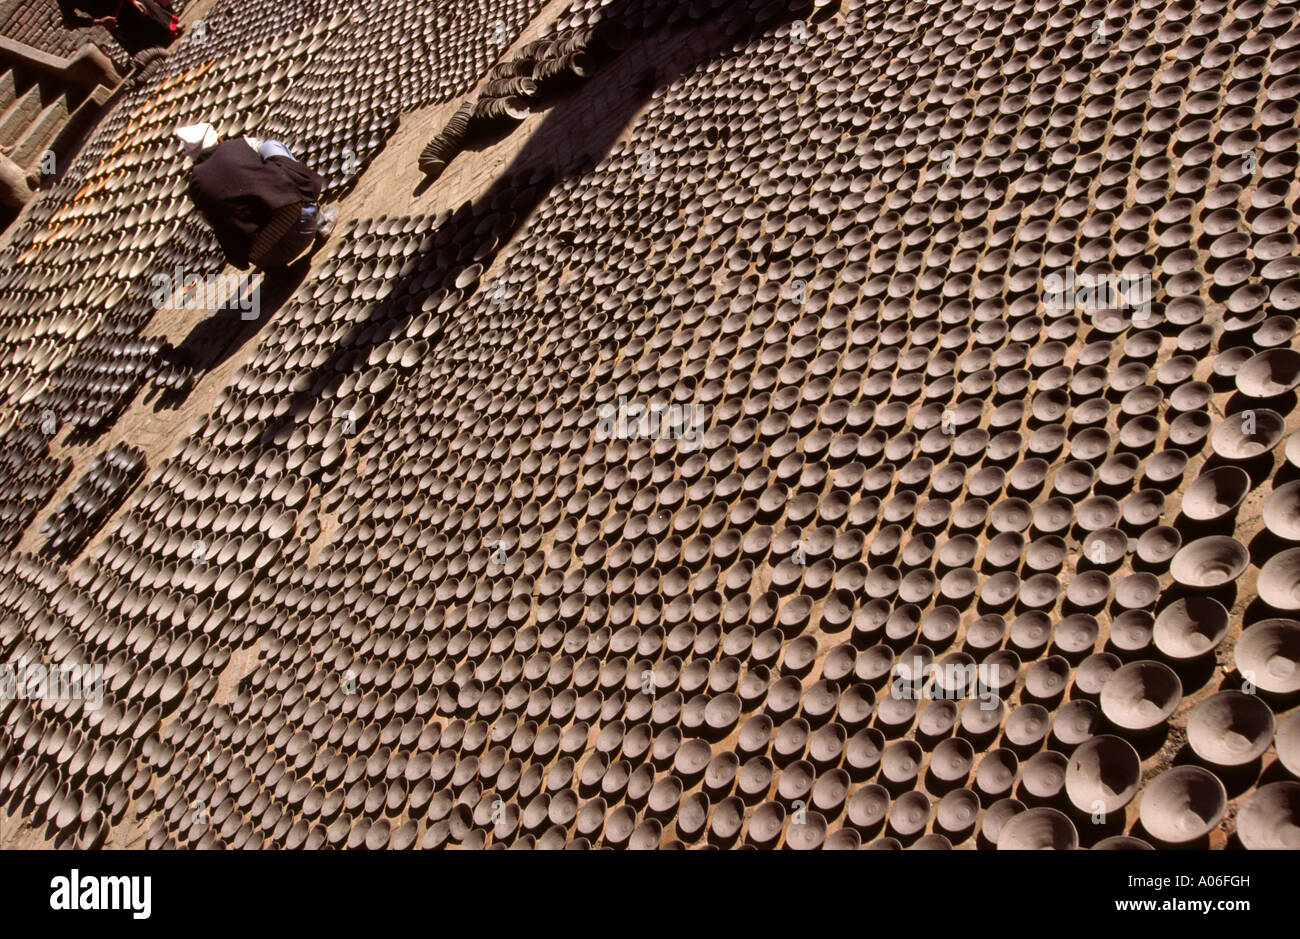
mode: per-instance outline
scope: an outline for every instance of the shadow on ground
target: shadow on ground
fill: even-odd
[[[440,290],[459,292],[456,279],[475,263],[486,270],[536,209],[564,181],[584,175],[610,153],[614,145],[655,91],[715,60],[738,53],[755,38],[772,33],[782,25],[800,19],[800,13],[763,4],[771,16],[760,22],[755,19],[756,5],[740,0],[716,1],[707,19],[629,36],[623,24],[643,15],[644,6],[631,0],[617,0],[602,8],[602,20],[593,26],[592,49],[614,49],[577,91],[556,101],[515,158],[476,201],[457,210],[435,233],[441,262],[432,274],[420,273],[394,284],[389,296],[403,299],[376,304],[336,343],[327,361],[309,372],[301,386],[310,389],[295,396],[287,413],[261,436],[265,445],[284,438],[292,425],[318,403],[320,391],[340,375],[364,366],[368,350],[400,335],[423,301]],[[505,204],[513,221],[504,231],[497,227],[481,232],[483,215]],[[594,126],[584,126],[580,140],[572,132],[578,112],[596,115]],[[213,341],[197,335],[181,345],[192,351]],[[630,81],[609,80],[612,75],[636,77]],[[464,291],[466,299],[478,288],[475,284]],[[422,183],[416,193],[438,183]],[[822,15],[834,14],[831,6]]]

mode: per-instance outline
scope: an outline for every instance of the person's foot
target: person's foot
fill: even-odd
[[[316,232],[317,239],[322,240],[327,239],[332,231],[335,223],[339,214],[338,207],[334,205],[320,207],[319,214],[319,219]]]

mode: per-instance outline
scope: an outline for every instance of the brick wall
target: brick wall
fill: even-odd
[[[129,66],[130,57],[107,30],[100,27],[78,28],[70,29],[64,25],[58,0],[0,0],[0,35],[26,44],[50,54],[67,57],[87,41],[95,43],[109,56],[120,71],[125,71]],[[184,5],[178,1],[175,5],[178,15]]]

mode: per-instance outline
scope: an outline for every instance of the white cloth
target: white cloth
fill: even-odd
[[[209,122],[179,127],[174,134],[181,140],[183,153],[193,160],[201,151],[217,145],[219,139],[215,128]]]

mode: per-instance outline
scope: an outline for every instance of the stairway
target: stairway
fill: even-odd
[[[43,180],[62,173],[64,161],[71,159],[75,146],[108,100],[119,78],[102,54],[88,46],[70,60],[53,57],[10,40],[0,39],[0,227],[7,226]]]

